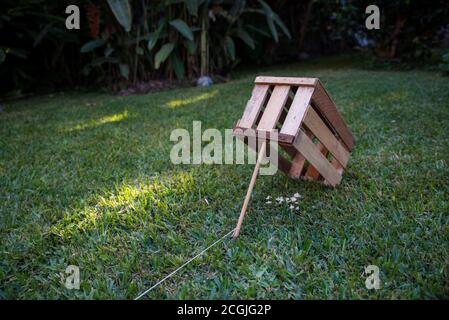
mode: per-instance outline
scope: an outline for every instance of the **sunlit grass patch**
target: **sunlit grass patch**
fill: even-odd
[[[176,108],[188,105],[194,104],[194,103],[210,99],[216,96],[218,92],[218,90],[212,90],[212,91],[201,94],[186,98],[170,100],[170,101],[166,103],[166,106],[170,108]]]
[[[104,228],[105,226],[114,228],[141,227],[148,224],[155,226],[160,219],[169,218],[177,218],[180,207],[177,201],[182,198],[195,187],[195,180],[191,173],[181,172],[173,173],[172,177],[158,177],[143,179],[139,181],[126,182],[115,186],[114,190],[104,195],[100,195],[94,205],[88,206],[78,211],[72,210],[65,212],[64,217],[60,222],[52,227],[51,232],[59,236],[63,239],[70,238],[74,233],[87,232],[100,228]]]
[[[125,109],[123,112],[101,117],[102,118],[87,121],[87,122],[70,127],[66,128],[66,131],[70,132],[71,131],[75,131],[87,129],[99,126],[110,123],[113,123],[120,122],[128,118],[129,115],[128,110]]]

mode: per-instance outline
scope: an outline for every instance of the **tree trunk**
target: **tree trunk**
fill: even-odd
[[[304,41],[308,26],[308,23],[311,15],[313,3],[316,1],[314,0],[310,0],[307,5],[306,10],[303,17],[299,33],[298,46],[298,52],[302,51]]]
[[[207,29],[207,21],[208,17],[207,12],[207,7],[206,7],[203,14],[202,18],[201,37],[201,63],[200,61],[201,67],[200,66],[201,70],[200,69],[201,76],[207,75],[208,73],[208,60]]]
[[[400,16],[397,16],[395,27],[392,38],[390,51],[389,58],[392,59],[396,57],[397,49],[397,47],[399,43],[399,37],[406,20],[406,18],[402,16],[398,15]]]

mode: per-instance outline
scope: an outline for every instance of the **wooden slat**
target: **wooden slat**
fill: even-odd
[[[254,124],[259,114],[266,99],[268,93],[269,85],[256,85],[253,89],[251,97],[248,101],[244,112],[242,117],[239,122],[238,126],[244,128],[251,128]]]
[[[331,163],[334,167],[335,168],[336,168],[338,173],[341,175],[342,175],[343,171],[344,168],[342,166],[334,157],[331,162]]]
[[[257,76],[254,82],[257,84],[261,84],[290,85],[295,85],[310,86],[314,87],[316,84],[318,80],[317,78],[310,78],[288,77],[281,77],[261,76]]]
[[[318,80],[312,99],[314,103],[323,115],[329,122],[338,134],[342,140],[349,151],[351,151],[355,141],[351,131],[350,131],[345,122],[339,113],[335,104]]]
[[[296,152],[296,154],[292,161],[292,163],[288,174],[290,177],[298,179],[300,176],[303,169],[305,163],[305,159],[303,155],[299,152]]]
[[[318,170],[311,164],[310,164],[306,171],[305,176],[306,177],[313,180],[317,180],[320,176],[320,174]],[[326,157],[328,151],[324,146],[322,143],[318,142],[316,145],[316,146],[321,153]]]
[[[282,85],[277,85],[274,89],[268,102],[261,119],[257,127],[258,130],[266,130],[268,131],[274,128],[277,122],[282,111],[284,105],[287,99],[290,88],[290,86]]]
[[[277,133],[278,134],[273,133],[275,132],[262,130],[263,131],[258,131],[254,129],[243,128],[238,126],[237,126],[233,128],[233,135],[239,136],[256,137],[263,139],[268,139],[273,141],[277,141],[282,144],[292,144],[294,140],[295,136],[288,135]]]
[[[288,175],[289,171],[290,171],[291,165],[290,161],[278,154],[278,169],[279,169],[287,175]],[[244,136],[237,136],[237,138],[244,142],[247,145],[257,153],[258,153],[258,149],[257,151],[251,144],[248,144],[247,138],[246,140]]]
[[[341,176],[343,173],[343,169],[344,169],[338,161],[334,158],[333,158],[331,162],[331,165],[334,166],[334,167]],[[329,183],[326,179],[324,182],[325,185],[329,185]]]
[[[330,185],[334,186],[338,184],[341,180],[341,175],[337,171],[326,158],[319,150],[309,137],[301,130],[297,138],[294,142],[295,147],[305,158],[309,163],[313,165],[328,182]]]
[[[309,108],[303,121],[308,128],[316,137],[341,164],[345,168],[349,158],[349,153],[345,147],[341,144],[329,129],[316,112],[311,106]]]
[[[310,102],[312,95],[314,91],[314,87],[298,87],[298,88],[296,93],[280,132],[284,134],[287,134],[295,136],[298,133],[300,126]]]

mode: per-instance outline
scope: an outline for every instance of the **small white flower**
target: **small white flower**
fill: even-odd
[[[271,198],[271,196],[267,196],[266,199],[266,200],[270,200]]]
[[[293,196],[297,198],[301,198],[301,195],[299,193],[295,193]]]
[[[288,203],[291,201],[290,198],[286,198],[285,200],[287,204]]]
[[[290,205],[289,209],[290,208],[292,211],[295,207],[292,205]]]
[[[297,198],[293,197],[292,197],[289,199],[293,202],[296,202],[297,200]]]
[[[272,202],[270,201],[266,201],[266,204],[272,204]]]
[[[300,209],[298,205],[295,209],[299,211],[299,210]]]
[[[279,197],[275,199],[280,203],[281,203],[285,200],[284,199],[283,197]]]
[[[204,200],[205,201],[208,206],[209,204],[209,203],[207,199],[205,197]]]

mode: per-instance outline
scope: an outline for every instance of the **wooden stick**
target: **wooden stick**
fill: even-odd
[[[258,156],[252,176],[243,205],[241,211],[235,231],[232,238],[236,239],[239,235],[240,231],[246,212],[249,201],[256,181],[260,166],[261,161],[263,158],[265,153],[267,141],[264,141],[260,148]]]

